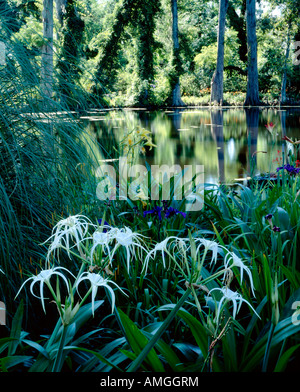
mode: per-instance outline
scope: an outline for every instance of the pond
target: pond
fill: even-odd
[[[115,110],[90,113],[89,116],[82,117],[89,135],[103,147],[95,152],[99,160],[119,157],[118,144],[124,136],[135,129],[142,128],[151,132],[152,139],[156,147],[147,149],[145,155],[139,154],[138,160],[142,165],[146,160],[149,165],[180,165],[183,169],[184,165],[204,165],[204,181],[211,184],[240,182],[245,183],[251,172],[256,174],[275,170],[282,163],[282,148],[286,148],[286,142],[282,141],[282,136],[286,135],[293,140],[300,139],[300,107],[293,108],[224,108],[220,109],[198,108],[151,111],[143,110]],[[265,126],[270,123],[274,123],[274,130],[272,134]]]

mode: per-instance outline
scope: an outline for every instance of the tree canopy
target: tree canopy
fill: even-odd
[[[300,39],[300,0],[283,1],[279,0],[225,0],[198,1],[177,0],[144,1],[138,0],[55,0],[53,6],[55,10],[53,18],[53,85],[54,97],[72,107],[81,107],[80,96],[93,105],[116,106],[157,106],[172,105],[172,96],[177,85],[178,102],[189,104],[198,103],[210,104],[211,96],[218,87],[219,97],[215,103],[251,104],[288,103],[299,101],[300,72],[298,63],[295,59],[296,49],[295,43]],[[43,34],[43,8],[46,4],[41,0],[0,0],[1,41],[17,40],[22,44],[25,51],[35,60],[39,62],[46,38]],[[250,98],[249,85],[255,97]],[[224,55],[220,52],[223,44]],[[5,55],[10,59],[8,50]]]

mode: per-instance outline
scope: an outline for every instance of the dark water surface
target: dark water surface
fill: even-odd
[[[99,159],[117,158],[119,153],[117,152],[119,143],[125,135],[136,129],[144,128],[151,131],[152,139],[156,147],[151,150],[147,148],[146,156],[139,154],[139,164],[147,161],[149,165],[172,165],[179,164],[182,168],[186,165],[204,165],[205,179],[206,183],[232,182],[237,181],[243,183],[254,167],[255,173],[274,171],[282,162],[282,148],[286,148],[286,143],[281,139],[285,135],[293,139],[300,139],[300,107],[276,109],[272,108],[232,108],[212,109],[206,108],[169,110],[161,111],[134,110],[110,111],[85,117],[88,132],[92,139],[97,141],[104,147],[95,153]],[[266,127],[268,123],[274,123],[274,134],[270,133]]]

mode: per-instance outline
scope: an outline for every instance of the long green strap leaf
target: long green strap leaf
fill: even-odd
[[[137,370],[140,366],[151,350],[155,345],[156,343],[160,338],[176,315],[181,306],[183,305],[185,301],[191,293],[191,289],[187,289],[175,307],[171,311],[166,319],[155,334],[154,334],[152,338],[144,348],[137,358],[132,363],[127,370],[127,372],[133,372]]]
[[[133,351],[138,357],[138,358],[144,347],[147,346],[148,340],[145,335],[141,332],[135,324],[124,312],[119,309],[119,315],[125,331],[127,339]],[[158,356],[152,347],[147,354],[145,358],[146,363],[151,366],[154,371],[163,372],[164,368]]]
[[[246,372],[253,371],[259,364],[263,359],[266,347],[268,336],[266,333],[264,336],[255,346],[249,353],[240,367],[240,371]],[[275,328],[271,344],[271,349],[282,342],[285,339],[295,334],[300,332],[300,326],[292,323],[292,317],[288,317],[277,324]]]
[[[285,369],[290,358],[297,349],[299,349],[300,345],[300,344],[299,344],[290,348],[282,355],[277,364],[274,370],[274,372],[281,372],[285,371]]]

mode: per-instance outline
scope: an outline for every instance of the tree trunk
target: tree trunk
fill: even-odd
[[[185,105],[181,98],[180,87],[180,83],[179,79],[181,71],[181,66],[179,54],[179,48],[178,25],[178,17],[177,0],[171,0],[172,20],[172,29],[173,51],[173,59],[174,73],[171,84],[172,90],[172,98],[171,105],[176,107]]]
[[[246,15],[247,35],[248,57],[248,70],[247,91],[244,106],[256,106],[260,105],[259,94],[258,78],[257,55],[257,48],[256,25],[255,6],[256,0],[247,0],[246,5]]]
[[[287,45],[285,58],[283,74],[282,81],[281,90],[280,105],[284,104],[286,101],[286,92],[287,74],[287,62],[289,57],[290,47],[290,29],[291,25],[290,20],[288,26],[287,41]]]
[[[226,181],[225,172],[224,147],[224,143],[223,122],[223,112],[220,108],[216,110],[212,110],[211,113],[211,132],[213,136],[216,141],[217,148],[218,162],[218,175],[219,183],[223,185]]]
[[[257,162],[257,144],[258,138],[259,116],[259,108],[245,108],[246,120],[247,125],[248,141],[248,166],[247,170],[251,178],[253,176],[256,168]]]
[[[223,99],[223,84],[224,62],[224,52],[225,30],[225,26],[226,14],[228,6],[228,0],[219,0],[219,20],[218,24],[217,55],[217,60],[216,69],[212,78],[211,85],[211,96],[210,101],[217,104],[222,105]]]
[[[41,88],[42,94],[44,98],[52,98],[53,90],[53,0],[43,0],[43,11],[42,15],[43,21],[43,34],[44,44],[42,48],[42,54],[41,77]]]
[[[56,11],[58,20],[61,26],[63,25],[63,17],[66,12],[67,0],[55,0],[56,6]]]

